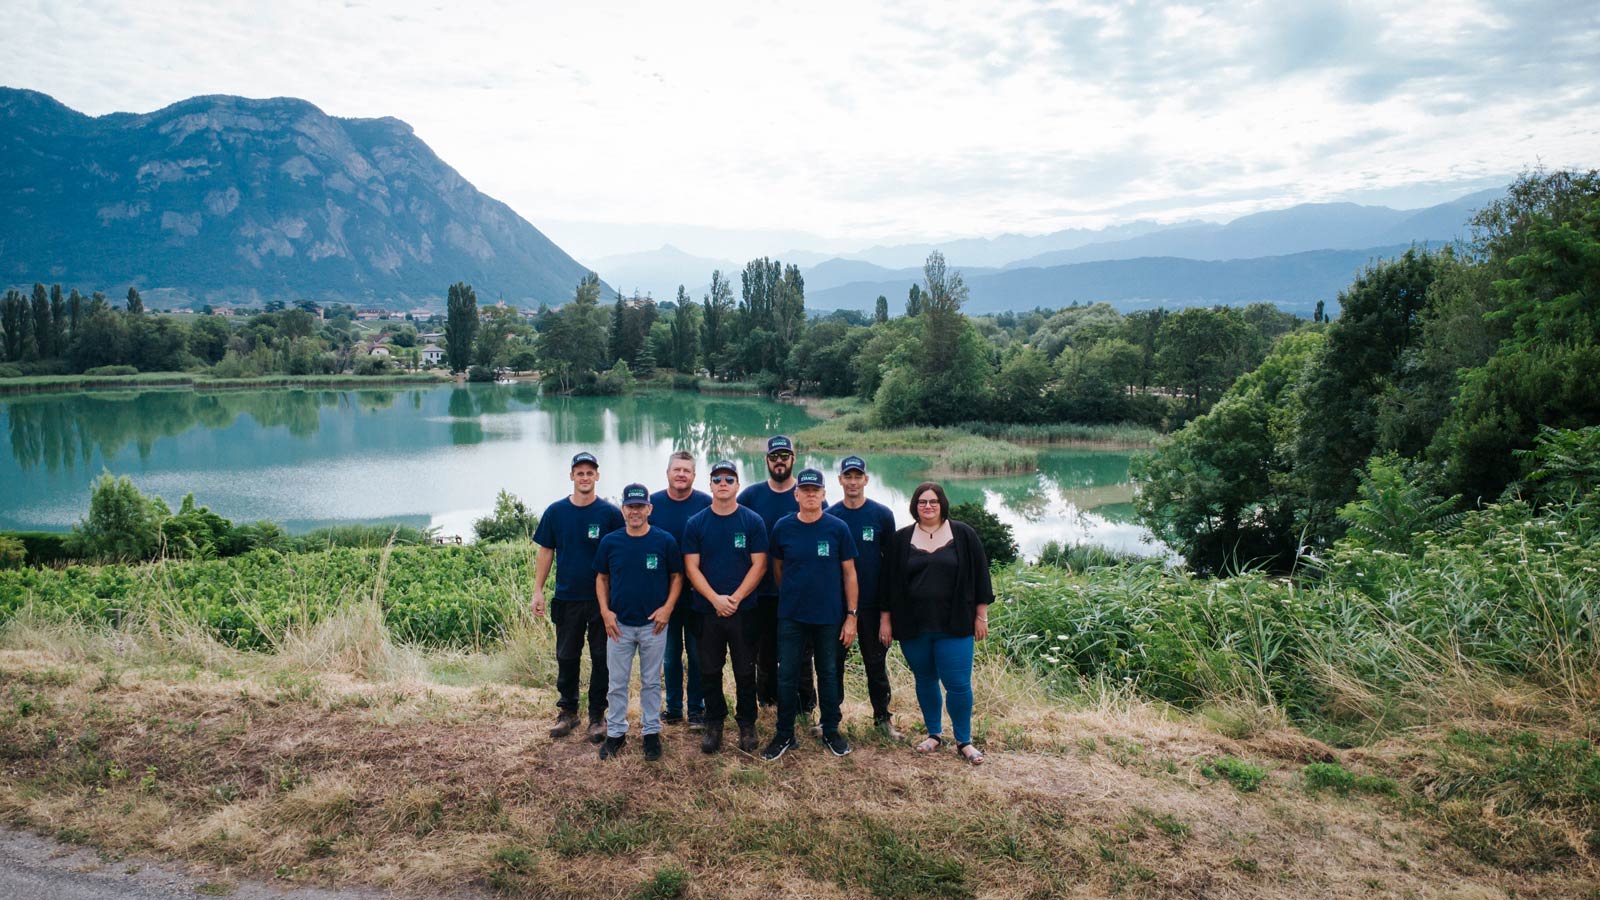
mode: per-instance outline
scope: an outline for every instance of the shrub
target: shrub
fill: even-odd
[[[672,377],[672,387],[676,390],[685,390],[698,392],[700,389],[700,379],[692,375],[679,373],[675,373]]]
[[[0,378],[18,378],[23,376],[23,372],[20,366],[14,363],[0,363]]]
[[[138,369],[130,365],[105,365],[86,369],[83,374],[89,376],[128,376],[138,374]]]
[[[3,532],[0,536],[11,538],[21,543],[26,551],[25,565],[46,566],[72,559],[72,555],[66,547],[70,534],[48,532]]]
[[[473,383],[492,383],[496,380],[494,370],[488,367],[480,365],[473,365],[469,367],[467,374],[467,381]]]
[[[117,478],[106,472],[95,483],[92,490],[89,515],[74,528],[67,549],[78,558],[124,561],[150,559],[159,551],[162,543],[161,525],[170,513],[161,498],[144,496],[127,476]]]
[[[27,548],[20,540],[12,537],[0,536],[0,569],[19,569],[27,562]]]
[[[476,539],[481,542],[499,542],[515,540],[530,540],[537,526],[537,518],[520,499],[504,490],[498,492],[494,513],[478,520],[473,525]]]
[[[1073,571],[1084,571],[1094,568],[1111,567],[1149,562],[1144,558],[1134,554],[1124,553],[1100,546],[1088,544],[1077,544],[1065,545],[1053,540],[1046,543],[1040,553],[1038,564]]]
[[[949,517],[970,526],[977,532],[992,567],[1007,565],[1017,560],[1018,550],[1012,529],[978,503],[970,502],[952,506]]]

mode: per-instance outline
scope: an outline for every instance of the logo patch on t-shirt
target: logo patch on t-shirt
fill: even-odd
[[[875,538],[875,530],[873,526],[863,526],[861,534],[863,542],[873,542]]]
[[[656,570],[659,566],[659,555],[652,553],[645,556],[645,566],[647,570]]]
[[[817,548],[817,557],[826,557],[830,556],[830,544],[826,541],[818,541]]]
[[[589,524],[587,532],[587,537],[590,539],[598,539],[600,536],[600,526],[597,524]]]
[[[747,546],[747,537],[746,532],[735,532],[733,536],[733,546],[737,549],[745,549]]]

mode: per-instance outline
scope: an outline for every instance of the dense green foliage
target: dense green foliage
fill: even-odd
[[[968,525],[976,531],[992,567],[1009,565],[1017,560],[1019,552],[1011,527],[1003,522],[980,503],[968,502],[951,506],[950,518]]]
[[[1340,296],[1342,312],[1318,343],[1284,338],[1258,370],[1234,382],[1212,409],[1138,465],[1140,514],[1153,531],[1201,571],[1235,570],[1259,564],[1285,572],[1304,554],[1324,551],[1351,528],[1388,531],[1378,544],[1402,542],[1406,534],[1465,507],[1515,495],[1535,464],[1527,454],[1543,428],[1574,430],[1600,423],[1600,248],[1600,172],[1526,174],[1506,197],[1477,214],[1478,239],[1460,252],[1412,253],[1372,266]],[[1349,518],[1340,512],[1377,478],[1408,482],[1411,493],[1385,514],[1388,524]]]
[[[537,517],[521,499],[502,489],[498,494],[494,510],[491,515],[476,520],[473,527],[476,540],[483,543],[503,542],[517,540],[531,540],[538,523]]]

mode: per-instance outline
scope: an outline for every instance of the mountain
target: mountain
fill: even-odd
[[[1049,252],[1070,249],[1088,244],[1128,238],[1175,227],[1145,220],[1141,220],[1100,229],[1067,229],[1041,235],[1005,234],[990,238],[967,238],[938,243],[918,243],[888,246],[875,246],[855,253],[843,254],[844,258],[868,263],[888,269],[920,267],[932,250],[940,250],[950,262],[969,267],[1002,267],[1017,260]]]
[[[451,282],[472,283],[481,302],[561,303],[587,270],[502,202],[482,194],[396,118],[350,119],[331,117],[304,100],[201,96],[150,113],[85,116],[34,90],[0,89],[0,286],[45,282],[121,294],[128,284],[193,301],[314,298],[400,307],[443,296]]]
[[[675,300],[677,287],[683,285],[695,302],[700,302],[714,270],[720,270],[737,285],[737,276],[744,266],[728,261],[695,256],[670,245],[655,250],[609,256],[594,260],[593,269],[604,279],[626,293],[636,291],[649,294],[658,302]]]
[[[1122,240],[1095,242],[1070,249],[1054,251],[1010,262],[1008,268],[1047,267],[1080,262],[1169,256],[1200,260],[1250,259],[1320,250],[1350,250],[1415,242],[1447,243],[1469,237],[1471,214],[1504,193],[1497,189],[1478,193],[1429,208],[1408,211],[1346,203],[1306,204],[1244,216],[1225,224],[1197,224],[1157,231]]]
[[[1002,270],[961,270],[971,294],[963,309],[971,314],[1063,307],[1075,303],[1108,302],[1122,311],[1159,306],[1240,305],[1264,300],[1296,314],[1310,316],[1318,300],[1326,300],[1329,313],[1337,310],[1336,297],[1362,269],[1377,259],[1395,257],[1412,245],[1407,244],[1352,250],[1322,250],[1260,258],[1214,261],[1164,257],[1098,261],[1051,267],[1010,268]],[[879,294],[889,297],[892,312],[902,312],[909,287],[921,281],[921,270],[906,269],[890,280],[864,281],[813,291],[808,284],[807,307],[813,310],[844,309],[871,311]]]

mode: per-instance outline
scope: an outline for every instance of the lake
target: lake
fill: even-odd
[[[140,391],[34,395],[0,399],[0,425],[9,439],[9,452],[0,452],[0,529],[65,531],[85,515],[91,482],[104,471],[130,476],[143,492],[159,494],[175,509],[185,493],[233,521],[275,520],[296,532],[339,522],[399,522],[471,538],[471,522],[491,510],[498,490],[508,489],[537,510],[568,492],[569,457],[581,449],[596,453],[601,462],[600,494],[614,499],[629,480],[662,489],[669,452],[688,448],[700,459],[698,487],[705,491],[709,461],[725,455],[738,461],[744,483],[764,477],[759,437],[800,431],[815,422],[802,407],[762,399],[673,392],[612,399],[543,396],[533,384],[356,390]],[[1035,475],[944,481],[953,503],[977,499],[1013,527],[1025,552],[1033,554],[1049,540],[1096,544],[1142,554],[1165,555],[1133,517],[1127,451],[1045,450]],[[927,461],[910,455],[864,453],[870,469],[869,496],[886,504],[906,523],[908,494],[920,482]],[[800,446],[801,462],[828,473],[830,500],[839,495],[833,477],[843,452],[813,453]]]

